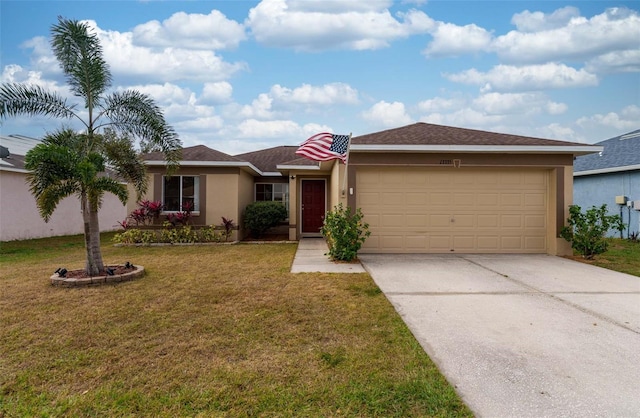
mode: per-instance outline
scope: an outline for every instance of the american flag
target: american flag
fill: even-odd
[[[316,161],[327,161],[335,159],[341,159],[346,165],[348,148],[351,135],[339,135],[328,133],[320,133],[311,137],[301,144],[295,153]]]

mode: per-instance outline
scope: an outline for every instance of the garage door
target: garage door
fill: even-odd
[[[362,252],[407,253],[438,253],[449,252],[472,253],[545,253],[547,249],[548,172],[544,170],[451,168],[359,168],[356,175],[357,206],[361,208],[372,233],[363,246]]]

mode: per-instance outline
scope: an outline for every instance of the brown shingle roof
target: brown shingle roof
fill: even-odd
[[[195,146],[189,147],[182,149],[182,161],[216,161],[221,162],[223,161],[240,162],[244,161],[227,154],[207,147],[203,145],[199,145]],[[148,153],[141,156],[144,161],[164,161],[164,154],[161,152],[151,152],[153,153]]]
[[[537,138],[469,129],[437,125],[419,122],[411,125],[369,134],[353,137],[352,144],[365,145],[463,145],[476,146],[480,145],[497,146],[571,146],[577,143]]]
[[[264,172],[277,172],[277,165],[282,164],[288,161],[296,160],[300,158],[295,152],[298,148],[297,146],[279,146],[272,148],[236,155],[235,158],[250,162],[260,170]],[[307,165],[309,165],[309,160],[307,160]]]

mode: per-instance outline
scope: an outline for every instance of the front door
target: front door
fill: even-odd
[[[322,226],[326,210],[326,203],[325,180],[302,180],[302,203],[301,207],[302,229],[302,233],[319,233]]]

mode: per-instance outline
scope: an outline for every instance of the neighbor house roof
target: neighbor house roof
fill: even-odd
[[[574,175],[577,176],[634,170],[640,170],[640,129],[596,143],[595,145],[602,146],[604,150],[595,154],[581,156],[577,158],[574,163]]]
[[[351,151],[393,151],[418,152],[532,152],[539,153],[552,152],[571,153],[578,155],[587,153],[598,152],[599,148],[595,146],[570,142],[483,131],[463,128],[444,126],[419,122],[407,126],[359,136],[353,138],[351,144]]]
[[[4,152],[1,154],[3,158],[0,158],[0,170],[7,171],[23,172],[26,173],[27,171],[24,167],[24,161],[26,153],[41,142],[39,139],[18,135],[10,135],[6,136],[2,135],[0,138],[0,146],[5,148],[8,151],[6,157]]]

